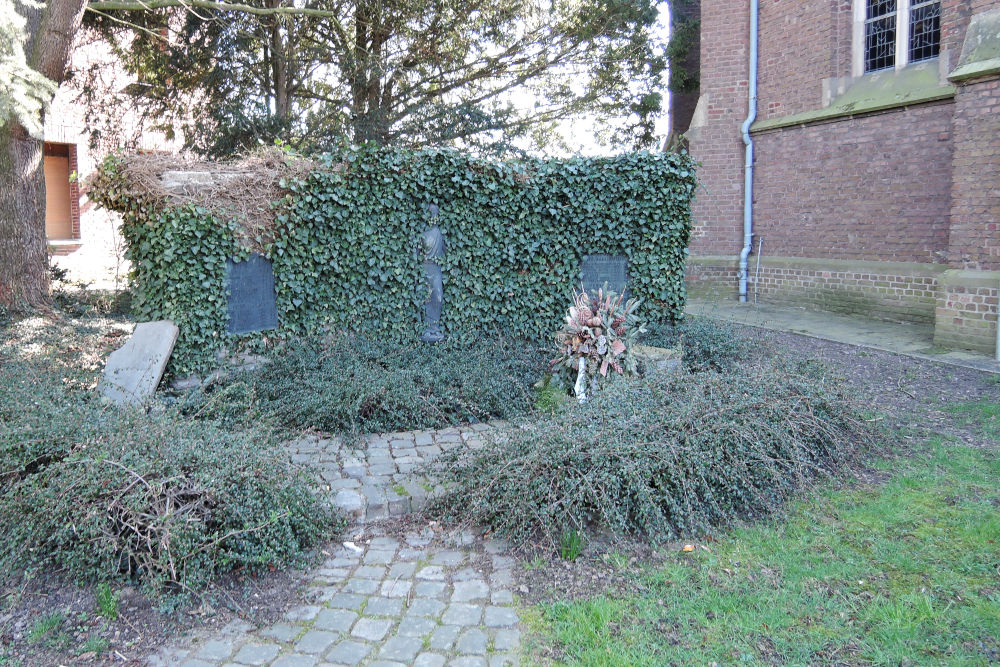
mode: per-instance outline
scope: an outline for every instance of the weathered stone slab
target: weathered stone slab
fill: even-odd
[[[679,348],[668,348],[640,345],[634,345],[633,352],[637,358],[645,363],[649,369],[650,368],[668,372],[680,369],[683,355],[683,351]]]
[[[207,191],[214,186],[227,183],[237,179],[251,177],[255,174],[251,172],[227,172],[200,170],[169,170],[163,172],[160,177],[161,186],[172,193],[190,195],[196,194]]]
[[[133,333],[123,346],[109,355],[100,387],[101,394],[116,404],[127,405],[140,405],[152,396],[161,379],[177,339],[180,330],[171,320],[137,323]]]

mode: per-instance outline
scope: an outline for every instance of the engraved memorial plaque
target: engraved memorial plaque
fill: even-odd
[[[589,293],[595,293],[607,283],[608,287],[620,295],[624,290],[626,298],[628,298],[627,284],[628,262],[627,257],[603,254],[588,255],[583,258],[581,279],[585,290]]]
[[[278,328],[274,275],[271,262],[260,254],[252,254],[247,260],[238,262],[231,260],[227,260],[227,285],[229,294],[227,307],[228,313],[228,334],[241,334]]]

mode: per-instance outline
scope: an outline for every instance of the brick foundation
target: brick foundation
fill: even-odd
[[[71,243],[61,242],[57,244],[49,241],[48,246],[50,256],[63,257],[73,254],[82,246],[82,242]]]
[[[995,354],[1000,288],[1000,271],[956,270],[939,265],[927,265],[916,263],[854,262],[785,258],[762,258],[759,276],[756,271],[756,259],[752,256],[748,299],[766,303],[791,305],[813,310],[864,316],[878,320],[934,326],[934,343],[943,347],[973,350],[991,355]],[[687,283],[689,297],[699,299],[737,299],[737,257],[691,257],[688,264]]]
[[[1000,272],[974,271],[962,271],[947,271],[940,279],[934,341],[936,345],[969,349],[993,355],[996,351],[998,302],[1000,298]]]
[[[737,279],[738,275],[738,258],[690,257],[687,262],[686,283],[688,295],[693,298],[719,298],[730,299],[738,297]]]
[[[750,301],[756,296],[760,302],[794,305],[810,309],[865,316],[874,319],[930,325],[935,322],[935,310],[938,293],[937,278],[946,268],[912,263],[831,261],[787,258],[762,258],[758,276],[755,259],[751,257],[749,284]],[[688,276],[689,293],[696,298],[736,296],[737,259],[717,258],[711,259],[691,258]]]

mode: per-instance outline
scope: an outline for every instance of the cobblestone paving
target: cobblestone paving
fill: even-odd
[[[414,475],[416,468],[444,451],[459,447],[482,447],[482,436],[490,427],[484,424],[477,424],[466,427],[429,431],[405,432],[371,436],[359,447],[346,446],[338,439],[322,439],[316,436],[305,436],[288,444],[293,461],[311,464],[319,469],[322,481],[334,495],[334,503],[348,519],[361,523],[405,515],[423,508],[430,496],[440,490],[431,480]]]
[[[214,635],[195,634],[148,657],[148,666],[216,667],[234,665],[270,665],[274,667],[352,666],[391,667],[402,665],[459,667],[517,665],[521,636],[512,594],[514,559],[504,555],[505,544],[495,541],[478,541],[468,532],[451,533],[444,541],[428,529],[395,537],[383,534],[377,524],[369,524],[364,533],[376,536],[362,542],[345,542],[329,554],[322,566],[309,574],[300,605],[289,610],[280,622],[258,629],[237,620]],[[416,466],[450,447],[480,447],[485,426],[369,437],[367,452],[332,441],[307,436],[288,445],[294,460],[316,464],[341,510],[355,523],[370,522],[420,509],[434,490],[433,484],[413,476]]]

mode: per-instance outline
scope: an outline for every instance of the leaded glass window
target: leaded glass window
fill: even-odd
[[[939,0],[914,0],[910,9],[909,52],[909,62],[917,62],[939,56],[941,32],[940,28],[941,4]]]
[[[897,0],[867,0],[867,5],[865,29],[865,73],[895,67],[895,60],[897,23]]]

